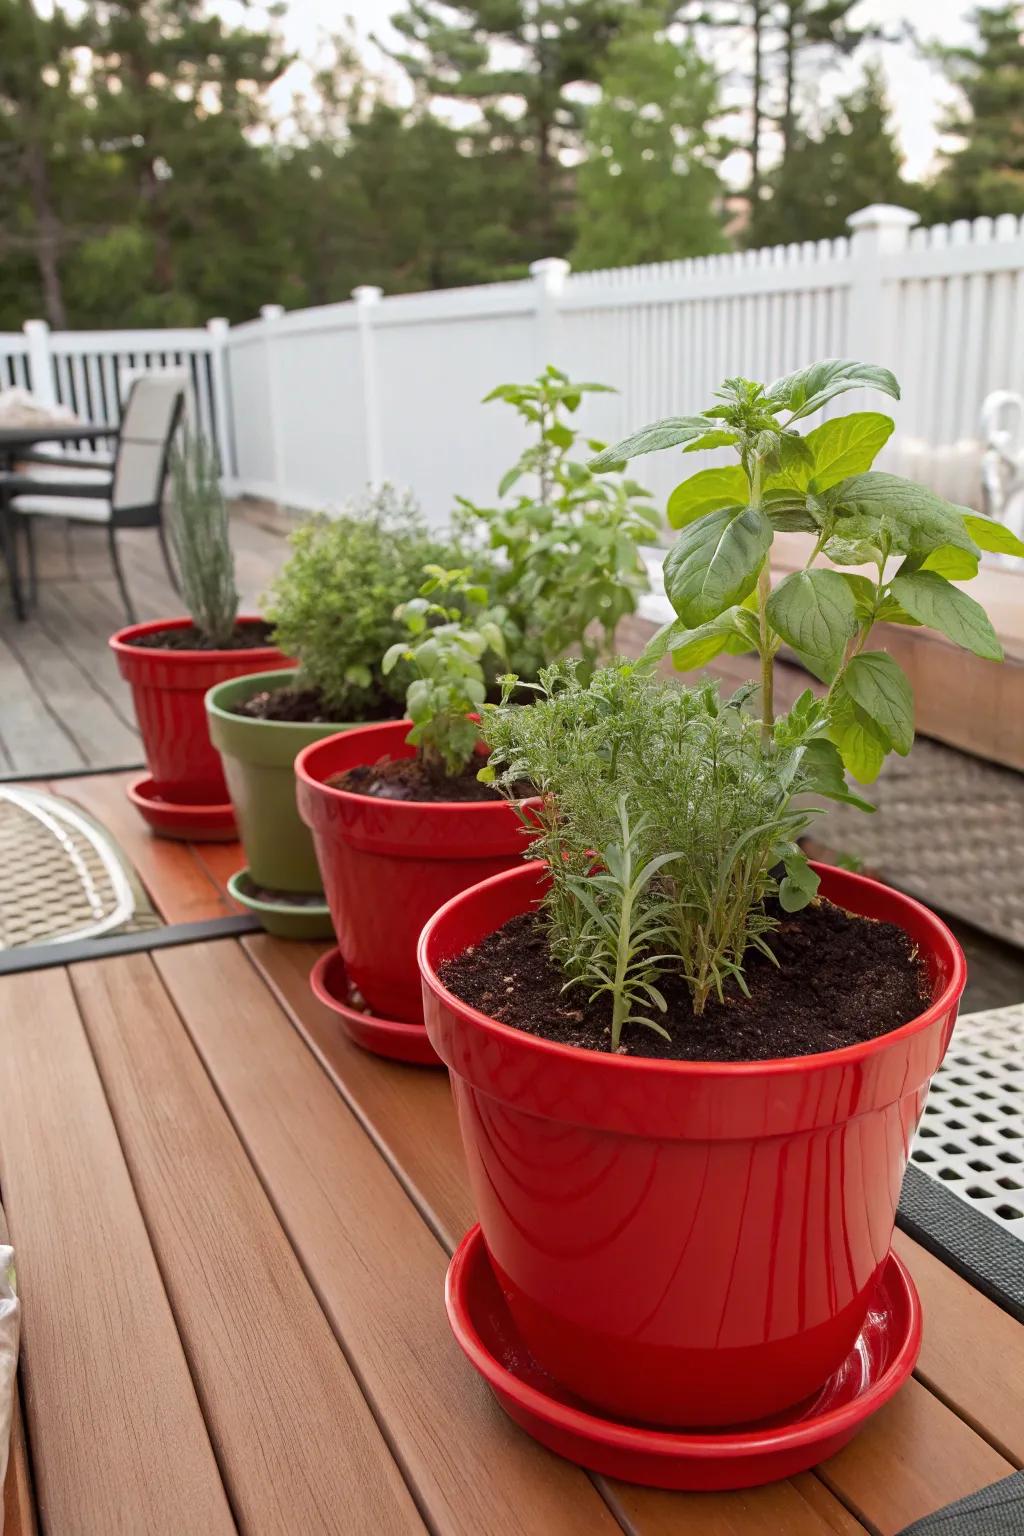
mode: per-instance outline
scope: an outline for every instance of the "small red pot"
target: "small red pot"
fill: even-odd
[[[889,1249],[901,1182],[929,1083],[947,1048],[967,974],[963,954],[947,927],[919,903],[865,877],[817,864],[822,894],[850,911],[900,924],[927,960],[935,1000],[920,1017],[886,1036],[833,1052],[757,1063],[719,1064],[656,1061],[567,1047],[517,1031],[465,1005],[442,986],[437,968],[534,904],[544,889],[544,866],[532,862],[454,897],[427,923],[419,944],[425,1023],[434,1048],[450,1070],[476,1206],[493,1266],[521,1335],[537,1363],[585,1402],[614,1417],[670,1427],[711,1427],[757,1420],[797,1403],[820,1387],[853,1348]]]
[[[275,646],[262,646],[239,650],[184,651],[134,645],[132,641],[143,635],[191,626],[190,617],[153,620],[121,629],[108,640],[122,674],[131,685],[135,711],[153,784],[154,794],[173,803],[222,803],[229,799],[219,753],[210,743],[204,701],[205,692],[216,683],[238,676],[286,667],[292,664]],[[258,622],[254,616],[240,616],[239,622]]]
[[[395,1021],[422,1022],[421,988],[416,962],[416,944],[424,922],[444,901],[471,885],[520,863],[525,846],[521,824],[513,807],[506,802],[438,803],[386,800],[327,787],[324,781],[355,766],[416,755],[405,742],[412,723],[407,720],[352,729],[305,748],[295,760],[299,814],[311,829],[329,906],[348,977],[374,1013]]]

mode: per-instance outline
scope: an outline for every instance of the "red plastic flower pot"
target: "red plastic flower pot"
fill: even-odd
[[[326,895],[348,977],[374,1013],[397,1021],[422,1022],[421,994],[415,947],[424,922],[444,902],[467,887],[520,863],[525,846],[521,824],[513,807],[504,801],[441,803],[388,800],[330,788],[324,781],[355,766],[416,755],[405,739],[412,725],[408,720],[356,728],[309,746],[296,759],[298,811],[312,832]]]
[[[962,951],[944,924],[919,903],[864,877],[818,864],[822,894],[848,910],[901,925],[925,958],[932,978],[933,1003],[920,1017],[885,1036],[829,1053],[754,1063],[694,1063],[620,1056],[568,1047],[520,1032],[464,1005],[441,984],[437,968],[533,905],[544,889],[544,867],[533,862],[451,899],[426,925],[419,947],[426,1027],[433,1046],[450,1070],[475,1201],[491,1261],[522,1339],[539,1365],[584,1402],[618,1418],[674,1427],[711,1427],[757,1420],[797,1403],[820,1387],[847,1355],[862,1325],[889,1249],[903,1173],[929,1083],[947,1048],[967,974]]]
[[[207,803],[228,801],[228,792],[219,754],[210,742],[204,703],[205,692],[216,683],[234,677],[293,665],[275,646],[263,646],[232,650],[178,650],[132,644],[139,636],[191,626],[190,617],[155,620],[126,627],[112,636],[109,643],[116,656],[121,673],[131,685],[134,706],[155,794],[174,803]],[[255,616],[239,616],[239,623],[259,623]]]

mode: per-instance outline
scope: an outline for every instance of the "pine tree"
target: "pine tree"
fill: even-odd
[[[529,232],[534,256],[555,253],[567,244],[572,182],[562,163],[564,152],[579,146],[582,108],[569,92],[571,86],[595,81],[608,47],[630,6],[630,0],[406,0],[406,8],[391,19],[408,46],[396,56],[411,78],[424,105],[445,98],[473,104],[481,115],[473,133],[482,152],[518,155],[520,168],[533,200]]]
[[[709,129],[719,110],[717,76],[687,36],[676,42],[661,28],[654,8],[637,11],[611,46],[601,80],[602,99],[586,115],[587,158],[578,175],[578,235],[572,258],[576,266],[595,268],[703,254],[726,249],[718,210],[722,192],[716,166],[723,147]]]
[[[941,124],[945,132],[961,139],[961,147],[951,155],[935,186],[937,212],[948,218],[1007,213],[1024,214],[1024,74],[1024,11],[1019,4],[1006,4],[990,9],[977,9],[972,16],[978,35],[975,45],[937,50],[951,78],[963,91],[964,106]]]
[[[750,245],[768,245],[837,236],[845,232],[848,214],[872,203],[885,202],[916,206],[921,191],[903,180],[900,153],[892,130],[881,75],[876,69],[868,69],[860,86],[837,101],[817,133],[806,127],[796,129],[788,157],[767,178],[766,195],[756,209],[748,234]]]

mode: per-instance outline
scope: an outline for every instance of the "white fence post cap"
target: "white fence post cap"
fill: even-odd
[[[848,226],[855,231],[871,228],[894,228],[909,229],[919,223],[919,215],[912,210],[899,205],[887,204],[872,204],[849,215],[847,219]]]
[[[571,263],[564,258],[546,257],[531,262],[529,266],[529,274],[550,292],[559,293],[564,285],[565,278],[571,270]]]
[[[275,320],[281,318],[284,314],[284,308],[281,304],[275,303],[262,305],[260,309],[260,317],[265,320]]]
[[[378,303],[383,298],[383,290],[380,286],[372,285],[359,285],[352,290],[352,299],[359,305],[369,305]]]

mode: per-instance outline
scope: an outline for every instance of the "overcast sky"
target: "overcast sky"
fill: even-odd
[[[910,43],[864,49],[864,56],[879,56],[888,82],[890,100],[909,176],[918,178],[931,167],[938,147],[936,123],[944,104],[950,100],[950,92],[935,67],[922,60]],[[325,33],[341,29],[345,15],[350,15],[371,65],[380,66],[381,60],[368,44],[371,34],[378,34],[387,44],[398,41],[388,25],[388,17],[399,7],[394,0],[287,0],[280,24],[290,48],[309,57]],[[923,40],[951,43],[968,39],[972,32],[965,19],[967,0],[862,0],[852,18],[858,23],[884,23],[889,30],[897,30],[900,23],[909,23]],[[275,90],[275,105],[284,113],[293,90],[302,86],[306,71],[297,66]],[[819,80],[820,88],[826,99],[859,73],[856,67],[833,72]],[[234,0],[219,0],[218,8],[234,17],[244,14]]]

